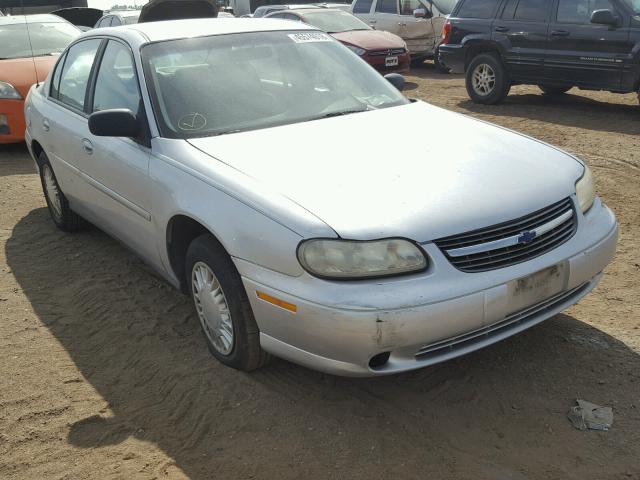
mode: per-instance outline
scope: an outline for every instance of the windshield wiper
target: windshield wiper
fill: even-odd
[[[353,109],[338,111],[331,112],[314,117],[308,119],[307,121],[317,120],[319,119],[336,117],[351,114],[364,112],[373,109],[366,106],[366,108],[357,109]]]

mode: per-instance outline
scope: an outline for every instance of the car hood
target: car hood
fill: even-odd
[[[405,45],[404,40],[398,36],[390,32],[374,30],[354,30],[345,32],[331,33],[332,36],[341,42],[346,43],[368,50],[396,48],[403,48]]]
[[[49,72],[59,57],[55,55],[53,56],[47,56],[31,58],[24,58],[0,60],[0,81],[8,82],[14,86],[25,99],[31,86],[35,84],[44,82]]]
[[[407,105],[255,131],[188,140],[193,146],[249,176],[304,208],[323,221],[343,238],[368,239],[400,236],[423,242],[511,220],[532,212],[573,194],[575,182],[583,172],[583,166],[571,156],[545,144],[502,128],[420,102]]]

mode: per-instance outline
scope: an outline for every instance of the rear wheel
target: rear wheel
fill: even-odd
[[[469,96],[475,103],[486,104],[496,104],[502,101],[507,95],[510,89],[511,84],[510,79],[502,63],[496,55],[492,53],[484,53],[478,55],[472,59],[466,70],[465,81],[467,91]]]
[[[41,181],[46,202],[52,219],[59,229],[66,232],[75,232],[83,227],[83,221],[81,217],[71,210],[67,200],[59,185],[54,172],[44,152],[39,154],[40,173]]]
[[[541,84],[542,85],[539,85],[540,90],[545,94],[550,95],[556,95],[563,94],[570,90],[573,86],[557,86]]]
[[[270,356],[260,348],[259,331],[240,276],[228,254],[211,234],[204,234],[193,241],[187,251],[185,275],[201,326],[209,349],[213,356],[225,365],[244,371],[251,371],[264,365],[270,360]]]

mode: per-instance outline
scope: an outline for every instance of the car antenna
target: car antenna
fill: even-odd
[[[34,52],[30,35],[29,24],[27,17],[25,13],[24,0],[20,0],[21,8],[24,19],[27,32],[27,38],[28,38],[31,55],[36,81],[36,87],[40,87],[37,68],[34,55]]]

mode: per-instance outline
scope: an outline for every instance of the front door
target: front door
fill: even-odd
[[[529,81],[544,78],[544,63],[547,46],[547,40],[552,0],[508,0],[493,25],[493,39],[504,47],[504,58],[513,80],[520,80]]]
[[[432,8],[430,4],[421,0],[400,0],[400,29],[399,34],[405,41],[412,55],[431,55],[435,51],[436,43],[439,38],[441,31],[441,24],[437,34],[434,29]],[[415,18],[414,11],[421,8],[427,12],[427,16],[423,18]]]
[[[608,0],[558,0],[549,30],[547,58],[545,64],[545,76],[551,81],[555,80],[579,86],[600,87],[611,89],[619,88],[621,80],[625,58],[629,58],[633,47],[629,42],[629,28],[623,25],[622,16],[617,13],[613,4]],[[621,20],[618,26],[599,25],[590,23],[591,12],[603,9],[608,9]]]
[[[99,217],[102,225],[153,264],[158,260],[150,251],[149,246],[154,244],[150,198],[150,190],[152,186],[148,173],[150,154],[150,148],[141,141],[128,138],[98,137],[89,133],[84,140],[91,150],[85,172],[96,193],[93,197],[92,208]],[[90,106],[90,113],[113,109],[128,109],[146,122],[138,81],[131,50],[127,45],[115,40],[109,40],[104,51],[95,79],[94,93]]]

